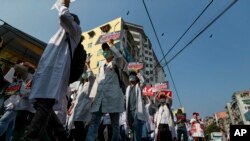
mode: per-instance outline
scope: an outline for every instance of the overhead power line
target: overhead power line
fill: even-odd
[[[192,23],[185,31],[178,39],[168,51],[163,57],[156,65],[154,68],[154,69],[158,67],[158,65],[163,61],[161,60],[165,60],[163,59],[167,60],[165,59],[166,57],[174,48],[186,34],[198,20],[210,6],[213,2],[215,0],[211,0],[202,11],[196,18]]]
[[[155,35],[159,46],[161,50],[163,57],[164,55],[164,53],[160,42],[157,34],[153,23],[147,8],[144,0],[142,0],[143,2],[144,7],[146,11],[147,15],[149,19]],[[174,88],[176,92],[177,97],[180,105],[182,108],[182,105],[178,92],[172,76],[169,66],[168,66],[166,58],[164,58],[167,68],[168,71],[170,75],[170,78],[173,83]]]
[[[234,0],[227,6],[225,6],[227,7],[223,9],[223,11],[219,13],[216,17],[211,20],[211,22],[210,22],[193,37],[195,38],[193,38],[179,51],[162,67],[168,66],[168,64],[172,61],[184,50],[191,44],[192,44],[195,39],[196,39],[206,30],[215,22],[224,14],[239,0]]]

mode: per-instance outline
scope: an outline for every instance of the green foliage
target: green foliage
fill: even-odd
[[[210,134],[213,132],[220,132],[221,131],[220,127],[217,126],[216,123],[211,123],[213,124],[208,125],[210,126],[204,127],[204,132],[206,137],[207,135],[207,138],[210,138]]]

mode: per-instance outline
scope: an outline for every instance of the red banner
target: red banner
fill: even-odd
[[[97,44],[102,44],[102,43],[110,41],[111,39],[116,40],[116,39],[120,39],[122,33],[120,32],[122,31],[115,31],[117,32],[108,33],[100,36],[96,43]]]
[[[154,95],[153,88],[150,86],[145,86],[143,90],[143,94],[149,96],[153,96]]]
[[[157,92],[163,90],[167,90],[168,88],[167,83],[158,83],[154,85],[154,92]]]
[[[159,99],[160,95],[164,95],[168,97],[172,98],[172,91],[170,90],[165,90],[158,92],[158,96],[157,96]]]
[[[135,62],[130,62],[127,67],[128,70],[139,70],[143,69],[144,65],[143,67],[143,63]]]

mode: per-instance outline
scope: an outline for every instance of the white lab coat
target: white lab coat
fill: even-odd
[[[91,104],[91,99],[89,98],[89,94],[92,87],[93,86],[94,78],[93,74],[91,70],[87,70],[89,81],[84,83],[85,84],[80,83],[80,81],[77,81],[71,84],[70,87],[71,91],[77,90],[76,91],[76,96],[74,100],[73,99],[74,106],[72,110],[73,112],[71,116],[72,120],[75,121],[80,121],[89,122],[91,118],[91,114],[90,110]]]
[[[144,121],[146,121],[145,112],[146,112],[145,110],[145,106],[142,99],[142,92],[139,86],[139,84],[136,84],[135,87],[135,91],[137,92],[135,92],[137,100],[136,98],[136,111],[137,119]],[[127,114],[129,112],[128,110],[129,98],[130,94],[129,96],[130,92],[129,94],[131,87],[132,86],[128,86],[126,90],[126,110]]]
[[[136,105],[136,109],[137,119],[144,121],[146,121],[147,120],[146,113],[145,105],[143,101],[142,94],[142,90],[145,85],[145,81],[142,74],[138,73],[137,76],[139,79],[140,83],[137,83],[135,86],[136,102],[137,102]],[[132,85],[129,85],[126,90],[126,111],[128,114],[128,105],[130,93],[129,94],[131,86]],[[128,117],[127,118],[128,120]]]
[[[56,110],[60,110],[61,106],[61,101],[66,95],[68,86],[68,82],[70,73],[70,64],[71,60],[69,52],[68,42],[65,41],[66,37],[66,32],[69,33],[72,51],[72,54],[75,49],[78,43],[80,42],[81,30],[80,26],[75,22],[68,9],[68,8],[62,5],[59,5],[59,10],[58,8],[60,20],[60,28],[56,34],[51,38],[39,62],[33,81],[32,89],[31,90],[30,97],[31,102],[34,102],[36,98],[42,98],[55,99],[55,103],[54,108]]]
[[[107,64],[106,70],[104,70],[104,64],[102,64],[100,68],[100,72],[96,79],[90,94],[90,97],[94,99],[91,112],[95,112],[99,111],[101,105],[101,112],[104,113],[120,113],[124,111],[125,109],[124,100],[125,102],[124,96],[119,83],[118,77],[113,67],[116,65],[115,61],[112,61]]]
[[[166,124],[170,125],[169,126],[169,128],[170,132],[171,130],[172,138],[176,137],[175,126],[173,118],[172,118],[170,109],[166,106],[168,105],[163,105],[165,106],[160,106],[158,111],[156,112],[154,120],[156,121],[154,121],[156,125],[155,132],[157,138],[158,128],[160,123],[162,119],[162,112],[167,112],[167,117],[168,115],[167,119],[168,119]]]

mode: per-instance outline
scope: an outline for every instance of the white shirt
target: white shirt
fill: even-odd
[[[161,106],[159,111],[161,111],[160,115],[161,113],[162,116],[161,117],[160,124],[169,124],[169,118],[171,118],[170,112],[169,112],[168,108],[166,108],[162,106]]]

